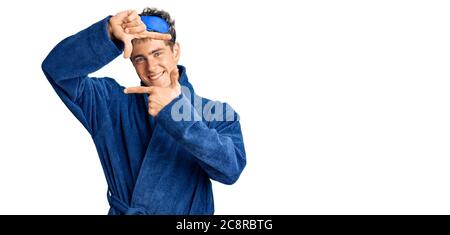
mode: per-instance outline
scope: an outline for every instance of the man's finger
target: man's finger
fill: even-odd
[[[118,19],[122,20],[121,21],[128,16],[130,11],[133,11],[131,10],[125,10],[127,11],[122,11],[118,13],[115,15],[117,18]]]
[[[130,22],[140,18],[140,17],[136,11],[132,10],[130,11],[128,11],[128,15],[126,19],[128,23],[129,22]]]
[[[151,108],[149,108],[148,111],[150,115],[154,117],[158,114],[156,110]]]
[[[153,87],[149,87],[140,86],[136,87],[131,87],[124,89],[124,93],[127,94],[138,94],[151,93],[153,89]]]
[[[135,36],[138,38],[148,38],[160,40],[169,40],[171,39],[171,35],[169,34],[164,34],[156,32],[152,32],[146,31],[141,33]]]
[[[144,25],[145,27],[145,24],[139,20],[135,20],[124,24],[125,29],[126,28],[129,28],[141,25]]]
[[[124,58],[128,58],[130,57],[132,52],[132,48],[133,48],[131,40],[124,40],[124,55],[123,53]]]
[[[177,86],[179,83],[179,73],[178,68],[175,68],[175,69],[171,71],[170,76],[171,83],[170,86],[173,87]]]
[[[142,24],[134,27],[127,27],[125,30],[126,33],[131,34],[139,34],[146,31],[146,26]]]

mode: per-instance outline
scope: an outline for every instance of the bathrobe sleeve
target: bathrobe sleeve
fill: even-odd
[[[98,70],[121,54],[123,46],[120,42],[111,40],[106,29],[110,16],[100,21],[74,35],[67,38],[62,41],[51,51],[42,64],[42,68],[46,77],[62,100],[76,117],[92,135],[101,127],[103,118],[108,111],[109,100],[113,91],[121,88],[112,78],[96,78],[88,77],[88,74],[92,73]]]
[[[158,113],[156,120],[171,136],[198,160],[199,164],[211,179],[230,185],[236,182],[244,168],[246,164],[246,158],[242,134],[238,115],[233,111],[229,105],[214,101],[213,105],[202,105],[208,110],[217,105],[222,105],[224,112],[220,122],[216,120],[205,121],[199,115],[188,98],[183,93],[167,105]],[[184,110],[189,110],[191,119],[189,120],[174,121],[171,115],[172,108],[175,103]],[[202,113],[212,113],[207,110]]]

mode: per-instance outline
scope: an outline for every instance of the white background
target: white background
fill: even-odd
[[[0,1],[2,29],[1,35],[0,150],[0,214],[106,214],[109,207],[106,200],[106,184],[95,147],[88,133],[58,98],[40,69],[41,61],[58,42],[111,14],[127,9],[141,10],[146,6],[155,6],[169,11],[175,19],[182,54],[180,64],[186,65],[189,78],[200,96],[229,102],[240,114],[247,154],[248,164],[238,182],[230,187],[214,182],[216,214],[450,214],[450,79],[450,3],[446,1],[281,1],[250,1],[232,0],[210,1],[49,1],[18,1]],[[120,57],[93,75],[115,77],[123,86],[138,85],[139,81],[130,62]]]

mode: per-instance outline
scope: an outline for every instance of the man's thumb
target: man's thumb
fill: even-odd
[[[124,55],[123,53],[124,58],[129,58],[131,56],[132,50],[132,45],[131,41],[127,40],[125,40],[124,43]]]
[[[175,86],[179,85],[179,73],[178,68],[175,68],[170,74],[171,87],[177,87]]]

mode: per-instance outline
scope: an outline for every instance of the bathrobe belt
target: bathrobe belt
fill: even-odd
[[[118,211],[123,215],[143,215],[148,214],[146,211],[146,209],[141,207],[129,207],[127,204],[117,197],[108,192],[107,196],[110,206],[117,210]]]

